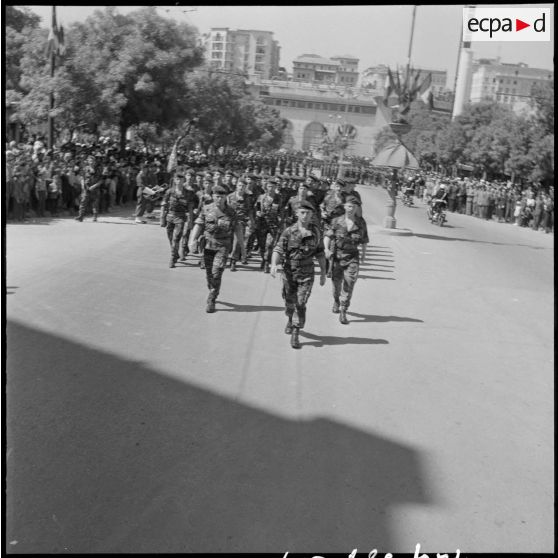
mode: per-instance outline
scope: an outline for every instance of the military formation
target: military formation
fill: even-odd
[[[214,314],[225,269],[235,272],[247,269],[249,257],[258,259],[260,271],[273,277],[280,276],[287,323],[285,329],[293,348],[300,348],[299,334],[307,320],[307,305],[315,279],[315,262],[319,267],[319,284],[325,285],[327,278],[331,278],[333,301],[332,311],[339,315],[340,324],[348,324],[347,313],[359,271],[359,264],[364,260],[368,238],[367,225],[361,214],[361,197],[355,190],[354,179],[323,179],[313,175],[304,176],[247,172],[236,172],[231,169],[209,168],[201,171],[182,165],[175,168],[161,202],[161,227],[166,229],[170,252],[169,268],[175,268],[178,261],[185,261],[190,256],[199,259],[199,265],[205,272],[208,291],[205,312]],[[152,188],[145,193],[139,179],[136,219],[140,219],[145,200],[154,194]]]

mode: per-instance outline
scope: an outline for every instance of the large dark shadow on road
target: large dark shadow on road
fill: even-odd
[[[353,548],[404,551],[397,545],[397,525],[390,525],[390,513],[397,504],[431,504],[421,456],[415,448],[323,418],[306,421],[286,420],[159,373],[141,364],[12,322],[7,323],[7,467],[6,546],[9,553],[72,553],[315,552],[350,552]],[[183,366],[188,367],[187,345]],[[342,338],[322,338],[328,343]]]

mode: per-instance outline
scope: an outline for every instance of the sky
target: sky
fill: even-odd
[[[214,6],[172,6],[157,5],[160,15],[184,21],[196,27],[201,34],[213,27],[228,27],[232,29],[255,29],[272,31],[281,48],[280,65],[292,72],[292,61],[301,54],[312,53],[327,57],[348,54],[359,58],[359,71],[378,64],[386,64],[393,68],[397,65],[406,65],[411,31],[413,5],[386,6],[378,5],[345,5],[281,6],[275,5],[255,6],[228,5]],[[453,84],[458,57],[461,32],[463,5],[417,5],[410,64],[416,67],[448,71],[448,86]],[[472,43],[474,58],[501,58],[502,62],[513,63],[524,62],[531,67],[554,69],[554,28],[549,42],[512,42]],[[102,6],[65,6],[57,6],[58,22],[64,25],[85,19]],[[477,7],[550,7],[552,22],[554,17],[553,4],[491,4]],[[47,27],[50,20],[50,6],[27,6],[42,17],[42,26]],[[119,12],[128,13],[139,6],[116,6]]]

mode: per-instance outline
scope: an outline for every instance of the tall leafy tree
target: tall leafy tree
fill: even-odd
[[[114,7],[97,12],[82,23],[75,24],[70,31],[74,48],[73,71],[92,74],[93,86],[98,95],[99,111],[103,117],[120,128],[121,147],[124,148],[126,131],[130,126],[145,122],[168,126],[189,114],[185,81],[186,74],[202,62],[203,51],[194,28],[159,16],[154,7],[149,7],[124,15],[117,13]]]

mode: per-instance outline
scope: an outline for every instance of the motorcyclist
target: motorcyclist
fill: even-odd
[[[403,200],[405,204],[409,205],[413,205],[413,197],[415,193],[415,187],[414,178],[411,176],[409,176],[407,181],[403,188]]]
[[[435,216],[445,208],[447,204],[447,200],[448,194],[447,190],[446,185],[442,183],[432,197],[430,201],[430,207],[428,212],[428,216],[432,221]]]

